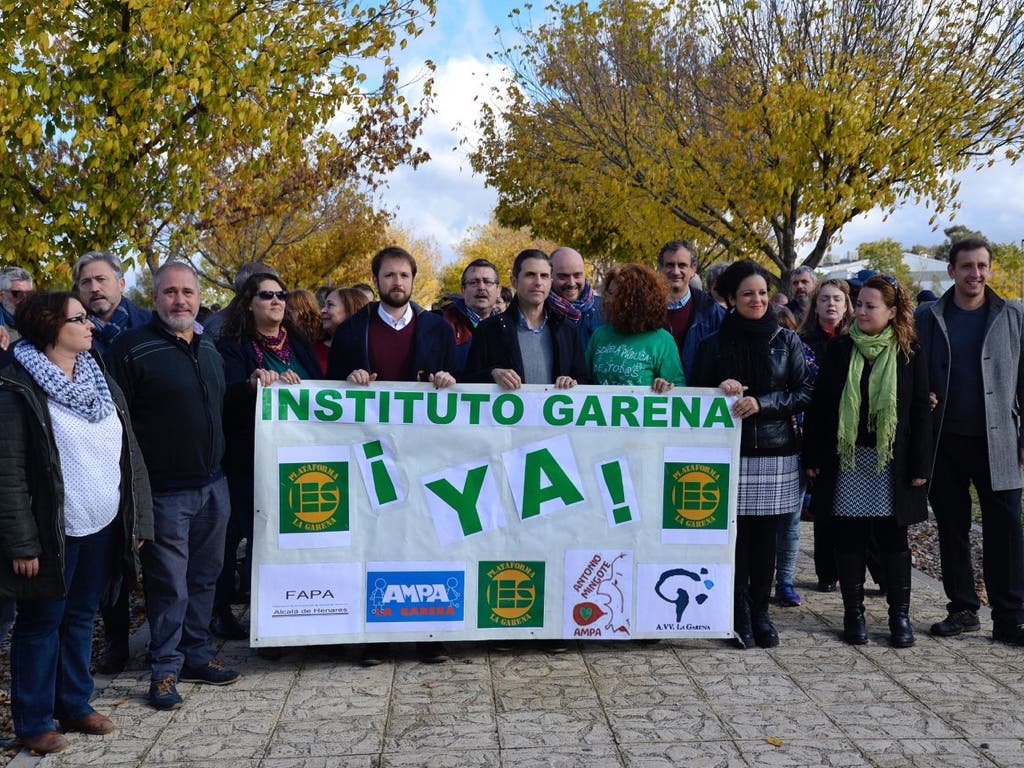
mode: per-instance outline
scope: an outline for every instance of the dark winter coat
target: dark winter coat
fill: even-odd
[[[928,393],[928,375],[926,359],[919,346],[915,344],[910,358],[900,352],[897,361],[897,428],[893,447],[894,513],[898,524],[904,526],[925,520],[927,516],[926,486],[912,487],[910,481],[916,478],[927,478],[930,473],[932,442],[932,427]],[[813,400],[804,420],[804,466],[820,470],[813,486],[814,512],[827,515],[831,513],[839,465],[838,444],[839,404],[845,384],[854,342],[844,334],[830,342],[816,382]],[[861,422],[857,434],[866,434],[866,403],[862,403]]]
[[[21,365],[15,362],[0,371],[0,485],[3,491],[0,495],[0,600],[61,599],[65,597],[63,568],[65,551],[64,486],[60,463],[44,392]],[[154,534],[151,496],[146,466],[132,430],[125,398],[115,382],[107,375],[107,381],[122,428],[121,475],[121,499],[116,520],[119,526],[116,555],[110,561],[111,577],[126,575],[133,583],[140,573],[137,545],[139,539],[152,540]],[[14,575],[12,563],[13,558],[39,557],[39,573],[31,579]]]

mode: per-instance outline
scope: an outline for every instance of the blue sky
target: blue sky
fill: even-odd
[[[459,139],[474,140],[474,122],[481,102],[489,98],[489,87],[500,78],[500,69],[486,57],[500,46],[494,29],[501,26],[506,44],[515,40],[507,16],[518,3],[501,0],[438,0],[436,24],[397,56],[406,80],[423,71],[422,60],[430,58],[436,63],[434,113],[427,122],[419,143],[430,151],[433,160],[414,171],[405,167],[392,174],[381,201],[397,213],[397,222],[417,236],[433,239],[446,260],[454,258],[454,249],[470,227],[487,222],[497,197],[472,171]],[[846,226],[832,252],[841,256],[854,249],[861,242],[891,237],[908,248],[916,243],[931,244],[943,241],[942,228],[956,222],[983,232],[996,242],[1017,241],[1024,237],[1024,189],[1022,167],[1000,162],[990,169],[962,173],[959,199],[963,205],[951,223],[947,212],[932,225],[928,223],[933,213],[922,206],[905,205],[887,218],[882,211],[869,212]]]

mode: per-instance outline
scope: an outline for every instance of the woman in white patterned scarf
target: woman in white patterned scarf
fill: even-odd
[[[23,300],[15,316],[23,339],[14,347],[15,362],[0,372],[0,486],[6,490],[0,497],[0,599],[17,599],[17,612],[11,646],[11,698],[15,730],[24,745],[39,753],[57,752],[69,746],[66,737],[56,729],[55,717],[63,731],[102,735],[116,729],[112,721],[89,706],[93,683],[90,671],[93,619],[102,593],[114,574],[137,574],[137,545],[152,537],[152,515],[144,463],[131,431],[123,395],[105,375],[91,353],[93,326],[83,305],[70,293],[36,293]]]

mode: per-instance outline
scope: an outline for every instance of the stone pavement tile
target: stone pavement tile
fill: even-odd
[[[672,648],[664,644],[649,647],[638,646],[620,651],[585,653],[584,659],[596,675],[658,675],[682,674],[686,672]]]
[[[817,647],[805,647],[781,646],[770,651],[770,655],[786,671],[793,674],[812,674],[835,675],[869,674],[878,672],[878,666],[870,659],[853,647],[836,640]]]
[[[759,768],[763,766],[794,768],[849,768],[872,765],[851,742],[840,737],[813,740],[799,739],[782,740],[781,745],[776,746],[764,739],[738,741],[736,745],[744,759],[752,766]]]
[[[977,768],[991,765],[982,752],[963,739],[860,739],[855,742],[858,748],[868,756],[872,763],[880,768],[903,768],[903,766],[949,766],[949,768]]]
[[[450,662],[441,664],[426,664],[415,660],[399,663],[395,669],[394,682],[398,684],[417,684],[432,681],[487,681],[490,677],[490,670],[486,653],[478,656],[454,656]]]
[[[797,685],[809,696],[811,700],[820,704],[845,703],[901,702],[911,702],[915,699],[888,675],[880,672],[862,672],[850,673],[808,674],[798,672],[792,674],[793,682]]]
[[[395,753],[385,752],[382,756],[380,764],[381,768],[498,768],[500,764],[499,752],[495,750],[485,750],[473,749],[465,751],[430,751],[422,750]]]
[[[37,765],[49,768],[73,768],[79,766],[110,766],[137,765],[146,754],[157,734],[146,734],[149,738],[117,738],[118,733],[102,736],[94,736],[82,734],[68,734],[70,745],[66,751],[45,756]]]
[[[234,761],[261,757],[268,741],[273,723],[256,720],[240,723],[217,722],[213,723],[173,723],[163,730],[153,745],[147,757],[149,761],[171,763],[223,761],[222,765],[229,765]]]
[[[243,691],[271,691],[281,695],[295,684],[297,672],[295,667],[282,667],[280,661],[278,667],[269,669],[252,669],[244,662],[232,667],[241,671],[241,676],[232,686],[232,690]],[[148,687],[148,681],[144,692]]]
[[[886,645],[869,642],[866,646],[859,646],[860,652],[876,664],[884,671],[889,673],[928,672],[938,669],[956,669],[962,662],[958,656],[943,649],[936,643],[919,642],[912,647],[899,649]]]
[[[259,762],[259,768],[379,768],[379,758],[377,754],[291,758],[266,758]],[[220,768],[228,768],[230,767],[221,765]]]
[[[1003,673],[1014,672],[1024,674],[1024,653],[1021,648],[991,641],[988,636],[978,633],[973,637],[963,640],[955,638],[959,643],[951,644],[963,657],[969,666],[973,666],[986,673],[1003,672]]]
[[[836,631],[818,624],[814,630],[796,629],[776,626],[780,639],[779,649],[787,647],[799,649],[817,648],[840,642]]]
[[[315,686],[301,687],[297,685],[287,694],[287,699],[282,702],[282,721],[308,721],[313,722],[344,717],[382,717],[387,713],[388,703],[387,689],[363,683],[350,686]]]
[[[896,673],[892,675],[894,680],[909,691],[917,698],[927,704],[957,702],[994,702],[1000,700],[1006,701],[1007,705],[1016,707],[1020,705],[1020,695],[989,676],[960,667],[947,671]]]
[[[422,714],[397,717],[393,716],[388,720],[383,749],[387,752],[415,753],[424,750],[441,750],[464,751],[479,749],[498,749],[498,734],[494,714],[490,712],[467,712],[458,714]]]
[[[608,710],[608,717],[617,743],[654,742],[683,742],[727,739],[728,735],[716,715],[698,701],[680,702],[676,707],[639,707]]]
[[[840,735],[835,725],[824,714],[820,706],[807,702],[798,702],[781,706],[764,706],[763,704],[730,700],[719,701],[713,700],[708,703],[730,733],[737,739],[760,739],[771,737],[786,739],[814,740],[832,738]]]
[[[641,744],[624,744],[619,747],[628,768],[678,768],[683,765],[689,768],[748,768],[748,764],[742,759],[733,741],[708,741],[704,742]]]
[[[401,716],[422,713],[438,714],[480,711],[494,711],[494,692],[490,681],[464,680],[455,680],[442,682],[430,681],[418,683],[397,684],[392,688],[391,716]]]
[[[281,721],[273,733],[265,754],[265,758],[299,758],[304,759],[367,754],[378,755],[382,747],[385,722],[381,716],[310,722]]]
[[[887,737],[898,739],[926,738],[931,739],[956,738],[960,735],[939,716],[929,708],[916,702],[870,703],[855,703],[839,702],[821,705],[823,710],[847,736],[854,740]]]
[[[780,702],[802,702],[809,701],[809,697],[791,681],[780,675],[762,675],[737,674],[733,675],[703,675],[696,681],[708,699],[743,701],[754,703],[759,702],[770,705],[774,705]]]
[[[676,653],[678,657],[695,678],[706,675],[751,674],[780,674],[782,670],[770,653],[757,649],[745,651],[726,645],[724,641],[720,645],[712,649],[677,649]]]
[[[528,711],[502,712],[497,715],[498,732],[502,749],[510,749],[541,746],[564,747],[583,745],[612,744],[613,738],[603,712],[596,706],[592,709],[570,710],[561,712],[536,710]]]
[[[555,655],[539,652],[513,653],[498,655],[492,653],[490,661],[491,674],[495,681],[502,680],[512,682],[521,682],[529,680],[543,680],[573,678],[584,679],[588,677],[589,673],[582,656],[576,653],[570,653]]]
[[[556,747],[505,749],[501,751],[501,768],[623,768],[623,764],[613,744],[592,746],[582,745],[567,747]]]
[[[605,707],[642,706],[676,705],[680,702],[691,702],[699,697],[697,686],[688,674],[671,674],[667,675],[594,676],[594,684],[601,701]]]
[[[168,762],[156,759],[152,760],[148,759],[141,764],[140,768],[258,768],[262,763],[257,759],[253,759],[239,760],[233,759],[228,762],[221,760],[179,762],[179,761]]]
[[[1018,768],[1024,764],[1024,739],[1012,739],[998,738],[989,740],[979,740],[973,739],[969,740],[978,750],[997,765],[1009,768]]]
[[[494,693],[498,712],[507,712],[529,710],[553,710],[586,709],[597,706],[597,695],[594,687],[589,678],[569,678],[554,681],[514,682],[506,680],[495,680]]]
[[[992,704],[984,702],[974,702],[967,704],[960,702],[951,702],[931,705],[932,711],[952,726],[970,738],[978,740],[1001,739],[1024,739],[1024,711],[1018,708],[1009,709],[1004,702]]]
[[[190,697],[187,705],[173,714],[175,724],[227,721],[249,722],[254,721],[267,721],[271,724],[276,720],[282,708],[284,700],[283,692],[258,691],[232,690],[228,696],[225,692],[204,690],[195,693]]]
[[[389,662],[373,667],[362,667],[356,664],[341,662],[332,663],[324,662],[304,665],[294,682],[294,688],[301,688],[323,686],[333,686],[374,685],[390,686],[395,674],[395,662]]]
[[[993,669],[985,673],[988,678],[1010,689],[1016,696],[1020,697],[1024,696],[1024,671],[1009,670],[1003,669]]]

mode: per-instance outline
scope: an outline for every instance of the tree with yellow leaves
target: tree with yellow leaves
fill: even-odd
[[[219,182],[227,172],[235,185],[278,177],[280,169],[300,165],[329,171],[332,178],[370,184],[401,162],[421,162],[427,156],[413,145],[432,94],[428,73],[420,103],[408,103],[391,53],[431,21],[435,0],[382,0],[369,6],[350,0],[283,0],[179,2],[175,0],[0,0],[0,179],[0,261],[35,262],[39,272],[70,261],[93,246],[146,254],[165,233],[185,233],[208,213]]]
[[[799,262],[816,267],[836,234],[856,215],[878,207],[891,208],[907,199],[930,202],[937,213],[955,206],[956,172],[1003,155],[1015,160],[1024,124],[1018,118],[1024,102],[1024,3],[987,0],[605,0],[599,3],[554,2],[551,20],[533,27],[520,23],[521,43],[496,54],[512,74],[480,121],[483,137],[471,159],[499,194],[498,221],[544,234],[565,232],[567,212],[579,210],[624,241],[653,247],[673,233],[696,239],[703,255],[760,256],[784,276]]]
[[[498,267],[499,279],[503,285],[509,285],[512,264],[516,255],[521,251],[528,248],[537,248],[549,253],[557,246],[552,242],[534,237],[526,227],[515,229],[504,227],[492,220],[485,224],[472,227],[456,249],[459,256],[456,261],[445,266],[441,273],[442,290],[445,295],[462,293],[461,276],[467,264],[476,259],[487,259]]]

